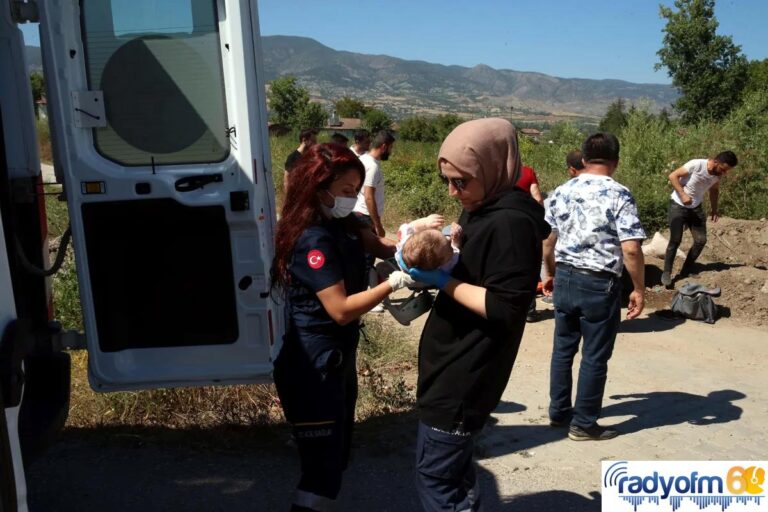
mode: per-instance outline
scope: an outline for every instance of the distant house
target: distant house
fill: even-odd
[[[340,133],[348,137],[352,142],[356,130],[362,129],[362,119],[339,117],[334,111],[328,119],[325,126],[320,129],[321,133],[329,137],[334,133]]]
[[[521,134],[530,138],[534,140],[538,141],[543,134],[543,132],[537,129],[533,128],[524,128],[520,130]]]

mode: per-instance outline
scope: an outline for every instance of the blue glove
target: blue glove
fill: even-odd
[[[421,282],[436,287],[441,290],[442,290],[451,279],[450,274],[445,271],[440,269],[430,270],[421,270],[417,268],[410,268],[408,274],[416,281]]]
[[[423,270],[416,268],[412,268],[407,266],[402,257],[402,253],[398,251],[395,256],[400,268],[416,281],[432,286],[434,286],[442,290],[446,284],[450,281],[451,277],[448,273],[441,269],[429,270]]]

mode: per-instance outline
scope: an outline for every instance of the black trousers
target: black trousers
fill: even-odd
[[[275,362],[274,381],[287,420],[292,425],[301,463],[301,475],[294,504],[294,510],[319,510],[327,508],[329,503],[336,499],[341,486],[343,472],[346,468],[350,457],[355,408],[358,393],[356,369],[356,350],[345,350],[344,355],[328,359],[335,362],[333,368],[315,369],[298,341],[286,336],[286,344]]]
[[[680,205],[670,199],[668,214],[668,221],[670,229],[670,240],[666,251],[664,265],[664,272],[671,273],[676,253],[682,240],[683,233],[686,227],[690,229],[693,239],[693,245],[689,251],[683,266],[683,270],[690,270],[691,265],[696,261],[706,244],[707,239],[706,224],[706,214],[701,204],[694,208],[688,208]]]

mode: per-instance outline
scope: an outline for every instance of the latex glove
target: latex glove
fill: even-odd
[[[451,279],[451,275],[441,269],[429,270],[423,270],[416,268],[409,268],[409,275],[416,281],[432,286],[434,286],[442,290]]]
[[[414,279],[410,275],[405,272],[397,270],[393,272],[388,276],[387,280],[388,284],[393,288],[393,292],[401,289],[415,284]]]
[[[395,256],[399,264],[400,268],[407,272],[415,281],[442,289],[448,282],[451,278],[450,274],[440,269],[430,270],[421,270],[417,268],[408,267],[405,263],[402,257],[402,253],[398,251]]]

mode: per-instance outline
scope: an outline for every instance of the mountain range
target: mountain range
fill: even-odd
[[[289,36],[264,36],[262,41],[267,81],[283,75],[295,75],[316,99],[332,101],[344,95],[359,98],[396,114],[453,112],[458,113],[491,113],[499,111],[521,115],[554,115],[596,117],[602,116],[610,103],[620,97],[634,103],[645,102],[652,111],[669,107],[678,95],[671,85],[634,83],[618,80],[598,80],[556,77],[540,73],[509,70],[498,70],[482,64],[472,67],[450,66],[396,58],[384,55],[369,55],[335,50],[309,38]]]
[[[473,67],[449,66],[382,55],[371,55],[335,50],[309,38],[290,36],[263,36],[262,41],[266,80],[270,81],[280,76],[293,75],[308,89],[313,99],[329,104],[343,96],[353,97],[380,108],[400,118],[415,114],[436,114],[449,112],[468,115],[499,114],[520,119],[542,120],[573,117],[592,118],[601,117],[611,102],[622,97],[630,103],[643,103],[652,110],[657,111],[669,106],[678,95],[671,85],[634,83],[618,80],[599,80],[555,77],[541,73],[509,70],[497,70],[481,63]],[[40,48],[27,46],[27,57],[31,71],[41,71]]]

